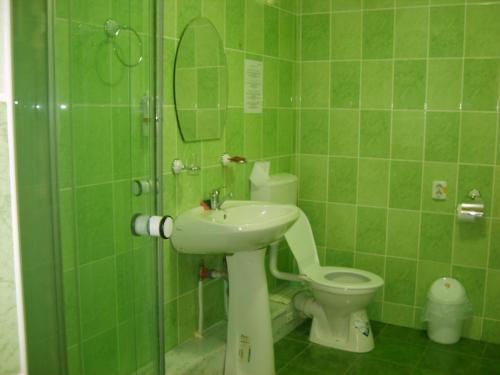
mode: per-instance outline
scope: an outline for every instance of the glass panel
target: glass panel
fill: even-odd
[[[157,290],[157,243],[155,239],[133,237],[129,226],[134,213],[155,213],[155,150],[154,113],[148,103],[154,90],[154,37],[154,0],[89,1],[85,0],[13,1],[15,27],[14,34],[17,109],[16,118],[19,174],[23,263],[30,375],[159,374],[158,304],[162,303]],[[150,187],[149,193],[134,195],[134,180]],[[113,20],[114,32],[104,32],[106,20]]]
[[[73,0],[68,8],[65,0],[56,0],[55,41],[55,67],[59,170],[59,190],[61,213],[67,351],[70,374],[157,374],[157,346],[156,243],[155,239],[133,237],[130,230],[130,220],[135,213],[152,213],[154,208],[154,191],[137,196],[132,193],[133,181],[142,181],[152,187],[154,177],[153,116],[148,105],[153,79],[151,72],[152,40],[150,31],[153,11],[150,1],[131,0],[118,2]]]
[[[59,266],[57,247],[57,222],[53,218],[53,204],[51,145],[51,129],[50,119],[47,41],[48,35],[46,26],[48,17],[45,0],[23,1],[11,1],[12,8],[15,111],[15,131],[20,240],[24,296],[25,324],[27,343],[28,367],[30,375],[65,374],[65,366],[64,335],[62,335],[63,320],[59,308],[62,302],[59,279],[60,273],[55,272]]]

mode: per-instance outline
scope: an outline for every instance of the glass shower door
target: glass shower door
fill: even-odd
[[[130,228],[131,218],[135,213],[155,213],[155,137],[151,98],[154,91],[153,44],[154,0],[124,0],[116,1],[56,0],[54,26],[54,60],[56,109],[59,205],[64,299],[65,332],[69,375],[159,374],[159,356],[158,307],[161,296],[158,292],[156,239],[133,237]]]

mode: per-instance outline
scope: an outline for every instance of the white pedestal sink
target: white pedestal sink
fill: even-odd
[[[176,217],[171,241],[178,252],[197,254],[228,254],[227,259],[230,291],[229,296],[228,329],[225,365],[225,375],[275,375],[272,331],[264,259],[266,247],[281,238],[287,230],[299,217],[299,210],[294,206],[251,201],[227,201],[219,211],[205,211],[201,206],[187,211]]]

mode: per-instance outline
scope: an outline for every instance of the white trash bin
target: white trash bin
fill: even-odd
[[[471,316],[471,307],[464,288],[459,281],[452,278],[443,277],[435,281],[432,285],[427,295],[427,302],[422,319],[428,323],[428,328],[427,330],[428,336],[432,341],[443,344],[452,344],[458,342],[461,336],[464,321]]]

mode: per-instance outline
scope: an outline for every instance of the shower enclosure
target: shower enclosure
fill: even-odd
[[[156,125],[161,121],[161,81],[162,41],[163,9],[161,1],[145,0],[93,1],[79,0],[12,0],[15,117],[22,268],[24,291],[29,375],[163,374],[162,242],[146,237],[133,237],[130,228],[131,217],[138,213],[148,214],[161,213],[161,199],[161,128]]]

